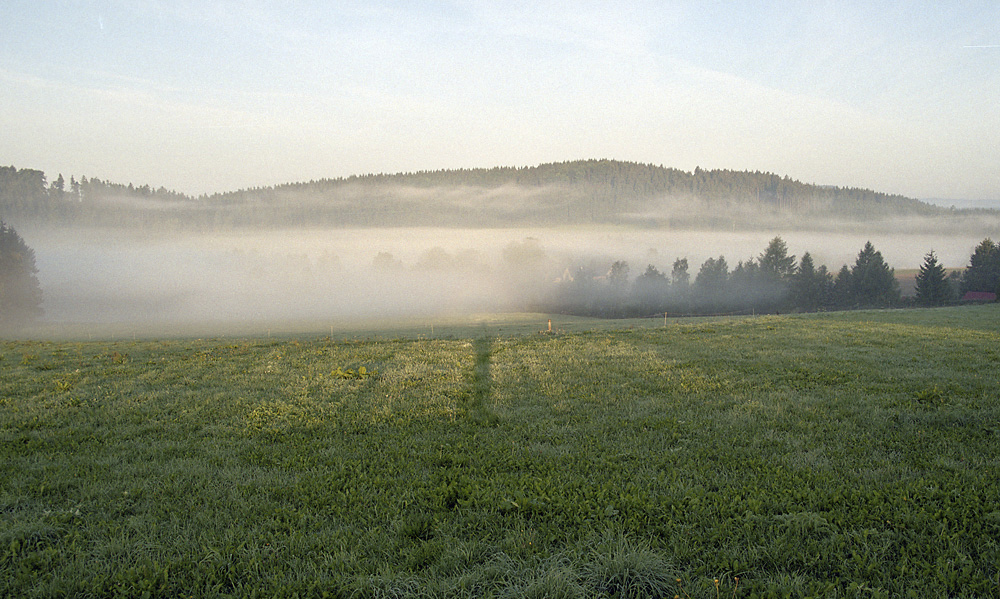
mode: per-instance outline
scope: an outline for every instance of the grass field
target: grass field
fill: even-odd
[[[546,317],[483,321],[445,331],[324,337],[0,342],[0,597],[594,597],[1000,597],[1000,305],[974,307],[682,321],[606,322],[573,320],[557,334],[540,334]]]

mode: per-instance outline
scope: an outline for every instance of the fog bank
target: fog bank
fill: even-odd
[[[767,231],[731,233],[593,227],[554,229],[445,229],[437,228],[294,230],[206,235],[138,236],[119,230],[25,229],[23,236],[34,250],[44,296],[45,323],[116,323],[267,322],[305,319],[332,322],[362,319],[530,309],[558,276],[586,262],[600,274],[616,259],[629,262],[633,278],[651,264],[668,273],[675,258],[688,258],[692,277],[706,258],[724,256],[731,266],[760,254],[770,239],[779,234],[796,257],[810,251],[817,266],[824,263],[832,271],[853,263],[861,247],[870,240],[896,270],[918,268],[925,254],[933,249],[946,267],[964,267],[981,236],[970,235],[828,233]]]

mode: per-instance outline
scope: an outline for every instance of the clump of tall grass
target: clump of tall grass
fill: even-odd
[[[673,596],[677,588],[678,572],[671,562],[650,548],[648,544],[640,540],[634,540],[622,535],[615,535],[610,539],[600,541],[591,549],[589,557],[581,567],[581,576],[588,588],[602,596],[611,596],[625,599]]]

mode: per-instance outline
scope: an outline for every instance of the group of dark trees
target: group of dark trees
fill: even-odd
[[[14,329],[41,316],[42,293],[37,277],[34,252],[13,228],[0,219],[0,333]]]
[[[93,178],[58,175],[50,184],[42,171],[0,166],[0,211],[10,222],[41,221],[51,224],[118,226],[176,229],[216,230],[246,227],[458,226],[469,227],[544,226],[601,223],[680,228],[757,228],[779,217],[820,217],[819,222],[922,216],[948,220],[971,217],[963,211],[951,211],[910,198],[863,189],[813,185],[770,173],[696,169],[692,172],[647,164],[607,160],[586,160],[525,167],[501,167],[355,176],[249,189],[194,197],[160,187],[125,185]]]
[[[975,249],[970,259],[969,266],[965,269],[960,287],[960,291],[963,296],[969,292],[992,293],[1000,296],[1000,243],[996,243],[987,237]]]
[[[824,265],[817,265],[807,251],[797,263],[780,237],[775,237],[760,255],[738,263],[731,270],[724,256],[706,259],[692,279],[686,257],[675,260],[669,273],[661,271],[650,263],[641,274],[630,280],[630,267],[626,261],[615,261],[606,273],[600,275],[586,265],[562,277],[546,308],[567,313],[610,317],[649,316],[656,314],[725,314],[882,308],[902,305],[899,285],[894,271],[869,241],[860,251],[853,266],[844,265],[834,274]],[[959,273],[948,274],[932,251],[927,254],[915,280],[915,297],[909,302],[922,306],[938,306],[952,303],[968,290],[996,290],[1000,276],[1000,247],[987,238],[977,248],[959,283]]]

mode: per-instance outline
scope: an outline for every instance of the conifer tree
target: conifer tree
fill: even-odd
[[[787,245],[780,236],[772,239],[767,247],[758,260],[762,274],[769,278],[774,282],[787,282],[796,270],[795,255],[788,255]]]
[[[850,286],[850,296],[852,304],[858,307],[887,307],[899,302],[899,286],[894,276],[894,271],[885,262],[880,252],[868,241],[859,253],[855,266],[851,269]]]
[[[916,277],[916,300],[918,304],[925,306],[939,306],[948,302],[952,296],[951,286],[944,268],[938,261],[936,256],[932,249],[925,257]]]
[[[832,295],[832,299],[833,305],[839,308],[850,308],[852,303],[851,296],[851,271],[845,263],[839,271],[833,282]]]
[[[970,259],[969,265],[965,270],[962,278],[961,291],[963,295],[970,291],[989,292],[998,293],[1000,285],[1000,245],[993,242],[990,238],[986,238],[976,247]]]
[[[810,253],[806,252],[802,257],[797,270],[791,278],[791,300],[795,307],[807,311],[815,311],[827,304],[834,284],[831,276],[824,266],[816,268]]]

